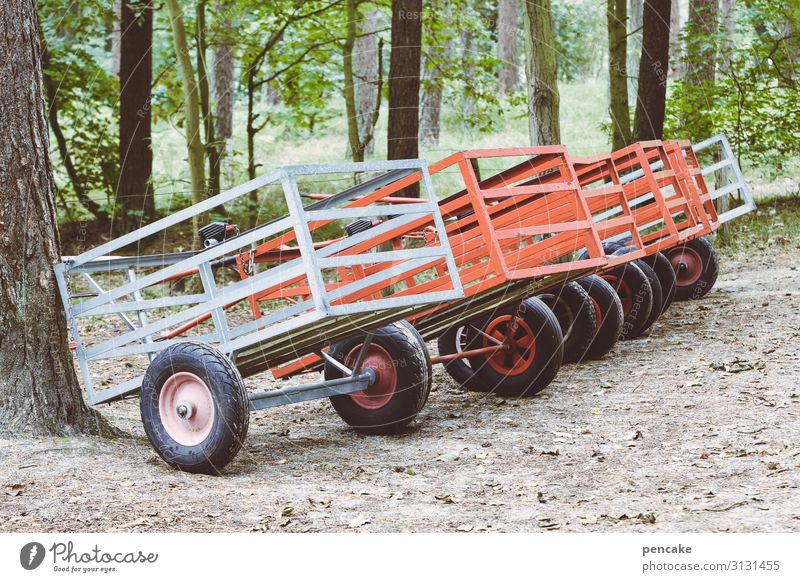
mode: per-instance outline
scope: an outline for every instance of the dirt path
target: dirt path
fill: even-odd
[[[101,410],[137,438],[116,443],[85,438],[0,441],[0,531],[537,531],[800,531],[800,280],[795,250],[784,250],[765,263],[726,256],[718,284],[704,301],[677,304],[656,324],[651,337],[619,344],[605,361],[563,368],[554,384],[533,399],[509,400],[460,392],[440,367],[435,369],[434,392],[413,431],[398,437],[363,437],[344,427],[325,400],[254,414],[246,446],[224,478],[183,475],[172,470],[155,457],[142,433],[136,400]]]

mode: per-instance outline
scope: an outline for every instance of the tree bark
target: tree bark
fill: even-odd
[[[217,0],[216,10],[219,21],[219,31],[214,56],[214,91],[216,103],[216,133],[218,138],[223,141],[230,140],[233,135],[234,67],[234,27],[231,12],[231,0]],[[222,143],[221,150],[225,149],[226,144]]]
[[[611,123],[612,149],[616,150],[631,144],[631,136],[627,72],[626,66],[627,60],[627,0],[607,0],[607,24],[609,55],[609,111]]]
[[[60,260],[54,201],[55,187],[49,155],[49,145],[41,82],[39,31],[34,0],[4,0],[0,16],[0,108],[0,217],[0,329],[0,431],[12,434],[49,434],[68,435],[82,433],[107,434],[111,430],[100,416],[86,407],[73,368],[68,346],[67,323],[51,267]]]
[[[685,57],[686,68],[684,81],[687,97],[687,102],[684,115],[683,126],[692,140],[701,140],[711,136],[713,129],[713,122],[709,113],[713,107],[717,50],[716,44],[718,0],[691,0],[687,25],[687,42],[685,50]]]
[[[359,139],[362,143],[365,156],[371,156],[374,152],[374,128],[378,118],[380,102],[381,68],[381,53],[379,39],[377,34],[378,16],[378,10],[374,9],[365,13],[357,27],[358,36],[355,41],[354,52],[354,77],[356,82],[355,93],[356,113],[358,125]]]
[[[209,168],[207,190],[206,195],[214,195],[220,192],[220,160],[219,145],[216,139],[214,117],[210,101],[211,90],[208,76],[207,57],[208,48],[206,20],[206,0],[199,0],[196,7],[196,45],[198,76],[198,85],[200,97],[200,106],[203,122],[205,142],[204,146]]]
[[[501,92],[507,94],[516,90],[518,86],[518,57],[517,53],[518,9],[518,0],[498,0],[497,36],[498,48],[498,58],[500,62],[500,69],[498,75],[498,81]]]
[[[727,70],[730,66],[730,60],[736,28],[736,0],[720,0],[720,21],[721,33],[719,52],[719,63],[722,70]]]
[[[642,35],[643,20],[644,0],[630,0],[630,4],[628,12],[628,17],[627,60],[627,68],[626,72],[627,76],[629,99],[635,102],[637,93],[637,77],[642,49]]]
[[[120,85],[119,152],[120,175],[116,194],[122,232],[128,232],[151,220],[155,215],[155,202],[151,179],[153,160],[151,145],[151,106],[153,13],[150,0],[122,0],[120,21],[123,32],[120,37]]]
[[[422,17],[422,0],[392,0],[392,26],[391,39],[392,45],[390,61],[389,86],[388,143],[388,160],[418,158],[421,49]],[[419,185],[415,184],[403,190],[405,196],[419,196]]]
[[[353,72],[353,54],[357,32],[356,28],[359,15],[356,4],[357,0],[347,0],[346,5],[346,37],[343,46],[344,90],[348,132],[348,140],[351,159],[356,162],[364,161],[364,152],[361,146],[358,124],[358,118],[356,110],[355,83]]]
[[[184,102],[187,151],[191,182],[192,203],[200,203],[205,197],[206,189],[204,159],[205,149],[200,136],[200,116],[198,86],[190,56],[188,42],[181,9],[177,0],[165,0],[170,16],[174,45],[182,81]],[[192,221],[194,234],[193,242],[196,249],[199,245],[199,236],[197,232],[200,226],[200,216],[194,216]]]
[[[436,0],[431,3],[428,13],[429,17],[424,26],[424,36],[423,43],[425,47],[423,59],[421,107],[420,114],[420,141],[426,147],[434,147],[438,145],[440,134],[441,112],[444,79],[440,71],[449,58],[448,54],[452,49],[448,42],[453,31],[441,32],[442,24],[440,20],[447,3],[440,0]]]
[[[637,103],[634,118],[634,138],[639,141],[662,139],[664,122],[669,56],[669,46],[670,0],[648,0],[645,4],[643,18],[643,41],[638,80]]]
[[[676,79],[682,77],[683,71],[681,57],[681,41],[680,36],[682,25],[680,6],[680,0],[672,0],[671,4],[670,19],[670,45],[669,50],[671,59],[669,72],[670,76]]]
[[[560,143],[559,107],[559,95],[557,83],[557,67],[550,0],[526,0],[524,13],[526,34],[526,69],[528,100],[528,113],[530,138],[532,145],[548,145]]]

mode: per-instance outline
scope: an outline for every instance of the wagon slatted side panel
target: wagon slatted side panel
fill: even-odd
[[[102,402],[130,394],[141,385],[142,376],[136,374],[156,352],[188,338],[208,342],[233,357],[244,376],[322,348],[325,344],[402,318],[432,303],[461,297],[460,283],[425,165],[417,160],[355,164],[285,167],[75,257],[69,258],[55,267],[90,402]],[[191,246],[191,217],[211,215],[224,221],[236,204],[243,204],[254,191],[284,201],[288,213],[241,233],[229,228],[230,235],[204,249],[149,255],[110,255],[115,252],[134,253],[143,245],[168,247]],[[435,231],[435,244],[392,249],[391,241],[425,223]],[[412,204],[384,205],[382,199],[398,188],[419,181],[425,196]],[[369,220],[370,228],[340,233],[325,245],[316,244],[313,235],[323,222],[334,233],[337,224]],[[135,374],[126,380],[102,378],[103,361],[123,358]],[[414,293],[409,282],[425,274],[439,274],[440,288],[436,293]],[[301,192],[322,183],[334,184],[334,191],[325,201],[310,202]],[[263,244],[274,249],[273,257],[256,264],[254,250]],[[355,195],[363,200],[357,207],[345,208]]]

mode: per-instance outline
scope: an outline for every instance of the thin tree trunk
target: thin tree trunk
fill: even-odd
[[[198,97],[198,88],[193,66],[189,54],[189,47],[181,9],[177,0],[165,0],[169,11],[175,49],[182,81],[185,115],[185,126],[188,158],[191,181],[192,199],[193,203],[199,203],[204,199],[206,191],[204,159],[204,147],[200,134],[200,113]],[[193,244],[195,248],[199,248],[199,236],[197,232],[200,226],[200,217],[196,215],[193,219]]]
[[[421,103],[420,136],[420,140],[425,147],[434,147],[438,145],[440,136],[441,110],[443,91],[441,76],[436,69],[430,70],[426,67],[423,77],[424,81]]]
[[[440,134],[441,110],[444,80],[441,73],[441,68],[448,58],[448,53],[453,47],[443,45],[443,38],[450,38],[450,30],[443,34],[436,34],[442,26],[440,19],[444,6],[443,0],[436,0],[429,12],[430,17],[424,26],[424,37],[425,53],[423,59],[422,88],[420,119],[420,140],[425,147],[434,147],[438,145]]]
[[[559,95],[557,83],[557,67],[550,0],[526,0],[524,13],[526,34],[526,67],[528,102],[528,114],[531,145],[548,145],[560,143],[559,106]]]
[[[644,0],[630,0],[630,4],[628,14],[628,23],[627,27],[629,35],[627,39],[627,78],[629,99],[635,102],[637,95],[637,76],[642,50],[642,34],[643,20]]]
[[[68,348],[67,323],[51,267],[60,260],[54,203],[55,187],[51,163],[48,156],[49,146],[41,83],[39,31],[34,0],[4,0],[0,17],[0,117],[0,222],[3,226],[0,238],[0,386],[0,431],[11,435],[34,434],[68,435],[82,433],[107,434],[112,431],[99,415],[88,409],[83,400]]]
[[[381,59],[379,38],[377,34],[378,10],[374,9],[365,13],[357,27],[358,36],[355,41],[353,60],[355,83],[355,95],[356,113],[358,125],[359,139],[363,146],[365,157],[374,154],[374,124],[373,120],[377,121],[376,113],[379,109],[380,97],[379,91]]]
[[[720,12],[719,18],[722,35],[721,33],[719,52],[719,63],[720,67],[723,71],[728,69],[730,65],[731,52],[733,47],[734,36],[736,31],[736,0],[720,0],[720,4],[719,8]]]
[[[626,61],[627,63],[627,0],[607,0],[607,24],[609,55],[609,90],[610,102],[609,111],[611,123],[612,148],[616,150],[631,144],[631,134]]]
[[[686,66],[684,83],[687,93],[687,103],[683,125],[692,140],[701,140],[710,136],[713,131],[713,122],[709,113],[713,109],[714,99],[715,73],[717,52],[716,43],[718,0],[691,0],[687,25]]]
[[[499,0],[498,5],[497,37],[498,47],[498,58],[500,62],[500,69],[498,75],[498,81],[501,93],[507,94],[516,90],[518,86],[518,64],[517,47],[518,15],[518,0]]]
[[[669,72],[671,77],[678,79],[682,76],[683,70],[681,57],[682,49],[680,36],[682,25],[680,6],[680,0],[672,0],[670,14],[670,45],[669,50],[671,59]]]
[[[643,19],[643,36],[642,55],[640,60],[636,109],[634,119],[634,137],[638,141],[662,139],[664,122],[669,56],[669,44],[670,0],[649,0],[645,3]]]
[[[200,105],[204,128],[205,144],[205,150],[209,168],[208,195],[213,195],[220,192],[220,176],[219,151],[214,130],[214,118],[210,102],[210,85],[206,61],[208,48],[206,32],[206,0],[199,0],[196,7],[196,44],[198,75],[198,86],[200,94]]]
[[[392,45],[390,61],[389,86],[388,144],[388,160],[418,158],[419,112],[422,20],[422,0],[392,0],[392,28],[391,37]],[[403,190],[405,196],[419,196],[419,185],[415,184]]]
[[[150,0],[123,0],[121,6],[121,26],[125,33],[121,35],[120,58],[119,179],[116,195],[122,232],[128,232],[151,220],[155,215],[155,202],[151,179],[152,175],[153,156],[151,146],[151,105],[153,13]]]
[[[113,74],[119,76],[120,70],[121,46],[121,26],[122,0],[113,0],[112,9],[113,14],[112,19],[111,42],[110,48],[112,56],[112,70]]]
[[[348,140],[351,159],[356,162],[364,161],[364,153],[361,148],[356,107],[355,84],[353,73],[353,53],[357,31],[357,20],[359,16],[356,4],[358,0],[346,0],[346,16],[347,20],[346,27],[347,32],[345,41],[343,45],[344,91],[348,131]]]
[[[226,141],[231,139],[233,135],[234,67],[234,50],[233,41],[234,27],[231,14],[231,0],[217,0],[216,8],[217,17],[220,21],[218,40],[214,54],[214,91],[216,103],[216,133],[220,142],[220,154],[224,153]]]

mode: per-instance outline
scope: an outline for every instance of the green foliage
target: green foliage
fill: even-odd
[[[498,93],[496,74],[500,64],[497,55],[496,43],[489,25],[495,17],[490,4],[464,0],[423,2],[423,65],[427,72],[435,72],[434,76],[423,74],[423,89],[432,83],[440,83],[444,89],[443,105],[448,104],[455,110],[461,126],[483,132],[489,132],[496,128],[496,122],[508,109],[509,103],[503,101]]]
[[[333,115],[327,104],[332,95],[341,88],[343,80],[340,44],[344,41],[346,20],[343,1],[339,0],[300,2],[295,0],[264,3],[257,0],[240,0],[237,4],[240,14],[235,40],[241,65],[241,82],[245,90],[251,82],[260,90],[268,83],[279,96],[279,105],[257,106],[261,124],[271,124],[289,131],[306,130],[310,131]]]
[[[606,45],[605,10],[605,3],[594,0],[553,0],[551,4],[556,47],[559,79],[563,81],[572,81],[591,76],[598,70],[602,63],[604,51],[597,49]]]
[[[88,193],[108,196],[115,191],[118,173],[118,126],[117,122],[118,82],[111,71],[110,34],[110,4],[101,1],[76,3],[70,0],[39,0],[38,9],[44,43],[48,53],[44,73],[56,88],[55,103],[48,103],[48,107],[56,106],[59,121],[79,180]],[[58,185],[63,194],[74,193],[72,184],[57,170]]]
[[[719,57],[722,63],[717,69],[715,83],[684,79],[677,82],[669,98],[666,129],[670,136],[694,139],[713,133],[726,133],[741,157],[771,167],[774,175],[779,174],[790,157],[800,155],[800,91],[798,85],[800,54],[800,0],[778,3],[761,0],[749,0],[738,6],[737,32],[735,39],[722,39],[720,33],[713,37],[697,35],[688,30],[685,36],[689,49],[701,54],[714,53],[726,45],[722,40],[732,40],[729,53]]]

